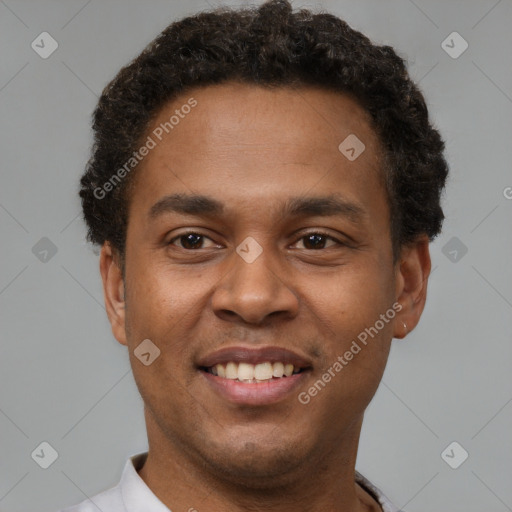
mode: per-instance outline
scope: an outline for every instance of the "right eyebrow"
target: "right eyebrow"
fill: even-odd
[[[173,194],[164,197],[152,206],[149,212],[150,219],[154,219],[165,213],[173,212],[182,214],[199,216],[203,215],[218,216],[224,212],[224,205],[220,202],[208,196],[200,195]]]
[[[326,196],[296,197],[288,198],[281,209],[280,215],[284,217],[313,216],[340,216],[348,219],[355,224],[361,223],[368,214],[363,207],[336,194]],[[178,193],[163,197],[151,207],[148,214],[150,219],[154,219],[166,213],[176,213],[188,215],[213,217],[222,215],[225,211],[225,205],[217,199],[203,195],[191,195]]]

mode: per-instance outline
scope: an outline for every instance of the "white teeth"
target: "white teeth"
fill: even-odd
[[[283,377],[284,373],[284,367],[283,363],[279,362],[273,364],[273,377],[279,378]]]
[[[256,365],[254,368],[254,378],[258,380],[263,380],[272,379],[273,375],[273,368],[271,363],[267,362],[263,363],[261,363]]]
[[[238,377],[238,369],[237,364],[233,362],[229,362],[226,366],[226,372],[225,377],[228,379],[237,379]]]
[[[226,365],[218,364],[211,367],[211,373],[220,377],[243,382],[267,382],[275,378],[289,377],[293,374],[299,373],[300,369],[295,369],[293,364],[285,364],[281,362],[272,363],[268,362],[260,363],[255,365],[243,362],[239,363],[229,361]]]
[[[238,380],[242,381],[247,380],[251,380],[255,378],[255,369],[254,365],[246,363],[241,362],[238,367]]]

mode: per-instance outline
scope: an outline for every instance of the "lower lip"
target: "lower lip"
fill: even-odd
[[[243,383],[237,380],[223,378],[204,371],[200,371],[210,386],[219,394],[224,398],[236,404],[253,405],[266,405],[275,403],[283,400],[289,397],[299,387],[306,377],[308,371],[304,371],[289,377],[285,377],[273,379],[268,382],[256,383]]]

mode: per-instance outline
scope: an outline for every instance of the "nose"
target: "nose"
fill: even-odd
[[[281,316],[286,319],[290,319],[296,316],[299,308],[299,300],[288,284],[289,280],[289,273],[283,271],[283,267],[271,253],[270,249],[265,249],[254,261],[244,259],[237,253],[233,254],[233,264],[231,268],[223,277],[218,284],[212,296],[212,306],[216,315],[226,320],[234,321],[235,320],[249,324],[263,324],[270,317]]]

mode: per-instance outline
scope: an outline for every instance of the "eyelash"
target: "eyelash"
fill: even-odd
[[[335,242],[340,246],[346,246],[347,244],[341,241],[327,233],[320,231],[311,231],[313,232],[306,233],[299,237],[297,241],[301,240],[309,236],[315,235],[319,235]],[[191,234],[198,235],[199,237],[206,238],[211,240],[211,238],[205,235],[195,231],[189,231],[180,234],[169,241],[168,245],[173,245],[173,242]],[[183,247],[178,248],[188,251],[197,251],[201,249],[187,249]],[[326,248],[322,248],[320,249],[316,249],[316,251],[326,250]],[[315,249],[308,249],[312,251],[315,251]]]

